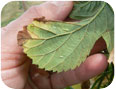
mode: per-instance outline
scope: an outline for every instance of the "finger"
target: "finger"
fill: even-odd
[[[1,62],[2,62],[1,67],[2,71],[3,70],[14,68],[21,65],[25,63],[25,60],[29,59],[23,54],[19,55],[21,54],[12,54],[6,53],[2,53]]]
[[[46,72],[46,71],[38,69],[38,67],[34,65],[31,65],[30,74],[30,78],[31,78],[30,82],[29,82],[31,87],[34,88],[46,89],[50,89],[51,87],[50,78],[49,73]]]
[[[82,64],[81,65],[79,68],[77,68],[74,70],[66,72],[64,72],[57,74],[53,74],[51,77],[52,87],[55,88],[66,88],[64,87],[79,83],[85,80],[87,80],[91,78],[96,75],[100,74],[102,72],[106,69],[108,63],[107,62],[106,57],[102,54],[96,54],[94,55],[93,55],[87,58],[87,60]]]
[[[40,6],[40,8],[37,7],[39,6],[35,7],[37,11],[37,12],[39,15],[40,16],[44,16],[47,18],[45,19],[52,20],[64,20],[68,15],[71,11],[73,7],[73,2],[69,1],[65,2],[67,1],[59,1],[55,2],[47,2]],[[47,7],[48,9],[49,10],[46,9]],[[39,13],[40,12],[42,13]]]
[[[44,16],[45,16],[46,19],[51,20],[64,20],[68,15],[71,11],[73,6],[73,2],[69,1],[65,2],[61,1],[58,1],[54,2],[47,2],[40,5],[34,6],[33,6],[29,9],[20,17],[16,20],[10,23],[7,27],[11,28],[12,27],[16,29],[18,27],[19,27],[18,30],[21,29],[22,29],[23,26],[27,25],[32,22],[32,21],[34,18],[38,18]]]
[[[29,60],[26,60],[24,63],[19,66],[13,68],[2,70],[1,74],[3,82],[9,87],[12,88],[23,88],[27,80],[28,73],[30,62]]]
[[[106,49],[106,44],[104,39],[102,38],[101,38],[97,40],[92,50],[91,51],[90,55],[93,54],[97,53],[105,49]]]

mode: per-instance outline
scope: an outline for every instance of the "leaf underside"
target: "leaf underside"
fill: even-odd
[[[60,72],[74,69],[82,63],[90,53],[91,50],[96,41],[97,40],[101,37],[103,37],[106,42],[109,53],[113,49],[113,45],[114,23],[114,16],[113,12],[111,8],[107,3],[99,1],[90,1],[92,2],[79,3],[75,3],[74,8],[70,14],[70,18],[78,20],[81,20],[78,22],[72,22],[52,21],[48,21],[42,18],[37,20],[34,20],[31,25],[30,23],[27,27],[27,28],[22,31],[21,30],[18,34],[18,41],[22,46],[24,49],[24,53],[26,53],[28,57],[32,58],[33,64],[39,65],[38,66],[38,67],[46,70],[56,72]]]

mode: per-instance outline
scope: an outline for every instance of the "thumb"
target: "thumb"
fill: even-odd
[[[30,8],[21,16],[16,20],[9,24],[7,27],[11,28],[11,27],[15,28],[19,27],[18,30],[22,29],[22,27],[27,25],[31,23],[34,18],[38,18],[44,16],[46,19],[51,20],[64,20],[68,15],[71,11],[73,6],[73,2],[69,1],[65,2],[66,1],[58,1],[54,2],[47,2],[40,5],[34,6],[33,6]],[[15,23],[15,27],[14,25]]]
[[[73,3],[69,1],[65,2],[61,1],[56,1],[58,2],[47,2],[39,6],[34,6],[35,11],[36,9],[37,16],[41,17],[39,16],[44,16],[47,18],[45,19],[54,20],[64,20],[68,15],[72,9],[73,5]]]

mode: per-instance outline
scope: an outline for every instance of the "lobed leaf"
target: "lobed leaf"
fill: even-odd
[[[113,12],[111,8],[107,3],[99,1],[93,1],[89,2],[75,3],[74,9],[70,15],[73,19],[78,19],[81,21],[77,22],[73,22],[53,21],[48,21],[44,19],[42,19],[34,20],[31,25],[30,23],[25,30],[19,32],[18,37],[18,42],[20,42],[24,49],[24,51],[27,55],[29,57],[33,60],[33,64],[39,65],[38,66],[39,68],[43,68],[46,70],[56,72],[56,71],[59,72],[66,71],[72,69],[74,69],[82,63],[90,53],[91,50],[96,41],[97,40],[101,37],[103,37],[105,40],[107,44],[107,49],[108,47],[109,53],[113,48],[113,38],[112,36],[114,32],[113,27],[114,29],[114,16]],[[27,35],[27,36],[24,35],[25,31]],[[27,37],[28,35],[28,39]]]

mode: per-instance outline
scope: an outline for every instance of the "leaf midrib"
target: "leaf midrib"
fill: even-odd
[[[97,16],[101,13],[105,6],[105,1],[102,7],[101,7],[98,13],[94,16],[92,17],[94,18],[91,18],[90,22],[86,23],[88,24],[81,25],[83,26],[70,32],[68,32],[64,34],[56,35],[52,37],[46,39],[46,40],[54,38],[58,36],[71,34],[81,29],[89,24],[95,19],[96,19]],[[56,49],[50,52],[44,54],[38,55],[31,55],[34,56],[43,56],[53,52],[57,50],[57,47]],[[64,43],[58,47],[58,48],[62,46],[62,45],[66,43],[67,40],[66,39],[65,43]],[[31,49],[30,47],[29,49]],[[39,27],[38,26],[38,28],[39,28]],[[43,28],[43,30],[44,30],[44,29]]]

